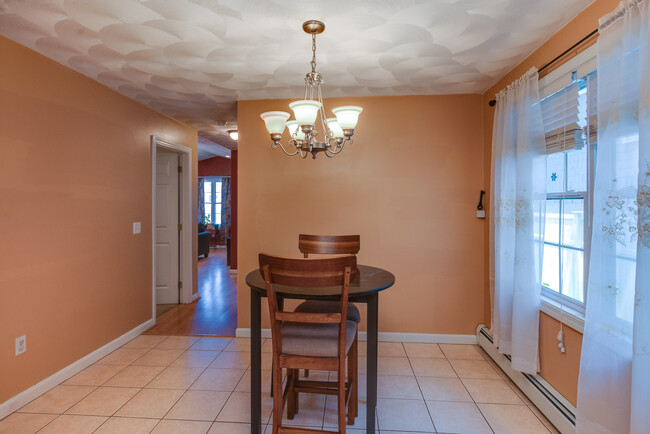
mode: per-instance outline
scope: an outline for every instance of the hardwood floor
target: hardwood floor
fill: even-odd
[[[210,255],[207,259],[200,258],[198,266],[198,283],[200,298],[195,303],[178,305],[159,317],[155,326],[148,330],[143,334],[163,335],[230,336],[234,336],[237,322],[237,304],[236,275],[231,275],[226,265],[226,249],[219,248],[210,250]]]

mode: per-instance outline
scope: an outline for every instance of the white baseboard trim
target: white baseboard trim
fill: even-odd
[[[229,269],[229,273],[232,274],[237,274],[237,269]]]
[[[530,400],[562,434],[575,434],[575,418],[576,410],[574,406],[570,403],[556,390],[539,375],[531,376],[512,369],[508,358],[498,352],[498,348],[494,344],[487,328],[483,325],[479,325],[477,329],[477,342]]]
[[[0,405],[0,420],[17,410],[36,398],[45,393],[89,366],[136,337],[149,328],[154,325],[154,321],[150,319],[98,349],[62,369],[28,389],[11,398]]]
[[[200,295],[198,291],[197,293],[193,294],[191,299],[191,303],[195,302],[196,301],[200,298]]]
[[[424,343],[438,343],[461,344],[476,344],[476,335],[431,334],[413,333],[404,333],[378,332],[378,341],[385,342],[401,342]],[[247,338],[251,336],[251,332],[250,328],[237,328],[235,336]],[[271,338],[271,329],[262,329],[262,338]],[[367,333],[364,331],[359,332],[359,341],[367,341]]]

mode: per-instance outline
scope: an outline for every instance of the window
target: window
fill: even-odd
[[[546,137],[547,161],[546,186],[547,190],[543,272],[542,276],[543,294],[578,311],[584,311],[586,296],[589,256],[589,245],[591,237],[591,207],[596,146],[595,117],[595,72],[577,80],[576,72],[572,72],[570,84],[544,98],[541,103]]]
[[[210,222],[216,225],[221,225],[221,178],[216,179],[204,178],[204,193],[205,215],[210,217]]]

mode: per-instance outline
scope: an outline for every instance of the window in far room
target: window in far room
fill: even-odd
[[[204,178],[204,192],[205,214],[210,216],[210,222],[216,225],[222,225],[221,216],[221,178]]]

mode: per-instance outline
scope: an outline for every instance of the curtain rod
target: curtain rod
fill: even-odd
[[[586,41],[593,36],[598,33],[598,29],[595,29],[576,43],[567,49],[559,55],[541,67],[538,71],[539,74],[545,69],[559,60],[574,49]],[[496,99],[492,99],[488,103],[490,107],[496,105]]]

